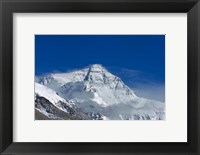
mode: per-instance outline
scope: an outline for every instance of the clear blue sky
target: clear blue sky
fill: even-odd
[[[92,64],[101,64],[107,68],[122,68],[132,70],[136,70],[144,73],[147,75],[153,75],[155,82],[163,83],[165,80],[165,35],[35,35],[35,69],[36,75],[40,75],[57,71],[62,72],[73,69],[86,67]]]

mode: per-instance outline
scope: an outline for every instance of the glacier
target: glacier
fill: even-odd
[[[35,83],[35,108],[38,114],[46,116],[39,119],[52,119],[87,120],[165,120],[165,103],[140,97],[135,94],[134,90],[131,89],[118,77],[109,72],[106,68],[99,64],[94,64],[82,69],[69,72],[65,73],[60,73],[50,74],[43,76],[37,77]],[[46,105],[52,105],[50,106],[42,106],[38,98],[42,98],[46,100]],[[52,113],[51,110],[52,107],[56,112]]]

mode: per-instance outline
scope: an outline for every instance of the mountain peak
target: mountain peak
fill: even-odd
[[[100,64],[93,64],[91,65],[90,66],[90,67],[95,68],[102,68],[104,67]]]
[[[52,74],[49,76],[43,77],[40,81],[35,87],[36,89],[35,93],[41,97],[45,97],[49,101],[55,106],[62,110],[69,111],[65,108],[71,105],[76,105],[73,107],[76,107],[75,111],[80,111],[81,117],[87,115],[93,117],[97,112],[103,116],[109,119],[164,119],[165,114],[164,109],[164,104],[159,102],[145,99],[137,96],[132,89],[125,85],[121,79],[110,72],[106,68],[99,64],[93,64],[86,68],[66,73]],[[45,109],[41,106],[40,106],[43,110],[45,115],[49,111],[49,107]],[[42,103],[39,105],[43,105],[43,101]]]
[[[102,71],[107,70],[100,64],[92,64],[89,68],[90,71],[99,72],[97,71]]]
[[[88,71],[84,79],[84,81],[88,81],[96,83],[102,84],[106,81],[104,80],[112,80],[110,79],[114,80],[115,76],[110,73],[106,68],[99,64],[95,64],[91,65],[88,69]]]

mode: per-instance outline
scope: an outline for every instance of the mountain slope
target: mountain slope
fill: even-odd
[[[55,91],[51,89],[37,83],[35,83],[35,107],[36,113],[35,111],[36,116],[36,120],[37,118],[50,119],[70,119],[72,120],[77,119],[81,120],[82,119],[91,119],[87,116],[88,115],[77,110],[77,108],[74,104],[73,102],[68,102],[64,99],[59,96],[58,95]]]
[[[54,91],[54,99],[60,100],[66,104],[72,102],[80,112],[88,115],[92,115],[99,114],[102,118],[107,119],[117,120],[122,119],[154,119],[158,120],[161,119],[165,119],[165,107],[164,103],[157,101],[150,100],[136,96],[133,90],[126,86],[120,78],[112,74],[102,66],[97,64],[94,64],[87,68],[80,70],[67,73],[54,74],[50,74],[46,76],[38,78],[38,83],[40,83],[40,88],[43,84],[43,86],[47,87]],[[47,94],[42,94],[53,103],[53,101],[49,97],[50,92],[47,92]]]
[[[42,97],[36,96],[35,105],[35,119],[38,120],[45,119],[52,120],[50,119],[57,120],[85,120],[92,119],[86,115],[88,114],[86,114],[81,112],[76,109],[77,108],[67,106],[63,104],[63,107],[61,108],[66,109],[66,111],[62,110],[56,106],[54,105],[48,100],[44,97]]]

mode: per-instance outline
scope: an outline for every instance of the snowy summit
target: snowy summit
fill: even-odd
[[[36,95],[36,109],[38,116],[42,117],[43,114],[46,119],[83,119],[102,120],[106,119],[115,120],[161,120],[165,119],[165,104],[161,102],[147,99],[139,97],[134,93],[134,91],[124,84],[122,80],[118,77],[109,72],[106,68],[101,65],[97,64],[92,65],[83,69],[65,73],[51,74],[42,77],[38,77],[36,83],[35,91]],[[45,110],[45,105],[44,107],[39,101],[38,103],[37,97],[42,97],[46,99],[47,104],[52,104],[55,112],[56,109],[58,114],[50,112],[52,110]],[[63,116],[63,112],[67,111],[65,107],[69,110],[70,107],[70,111],[74,111],[72,116],[68,113],[67,113],[70,117]],[[62,109],[62,116],[58,111]],[[48,109],[52,106],[46,106]],[[63,103],[61,105],[57,103]],[[65,104],[67,106],[62,106]],[[40,89],[44,89],[41,91]],[[57,115],[59,114],[59,118]]]

